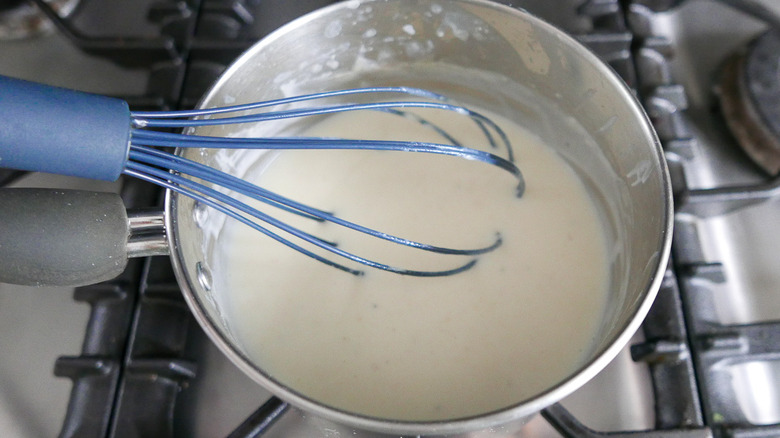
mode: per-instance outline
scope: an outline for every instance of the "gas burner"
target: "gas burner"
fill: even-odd
[[[723,69],[720,87],[720,102],[727,124],[743,149],[763,169],[771,175],[780,174],[780,33],[770,31],[753,40],[742,53],[737,54],[727,61]]]
[[[42,11],[31,2],[26,0],[9,0],[0,3],[0,41],[16,40],[29,38],[48,33],[54,29],[53,24],[47,19]],[[71,14],[81,0],[45,0],[46,3],[61,16],[65,17]]]

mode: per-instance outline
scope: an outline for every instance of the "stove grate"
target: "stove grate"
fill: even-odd
[[[131,263],[124,275],[108,283],[77,289],[75,298],[93,306],[81,356],[58,358],[54,372],[75,381],[61,436],[97,437],[174,436],[173,414],[177,397],[196,373],[195,363],[184,358],[188,328],[192,323],[166,259],[149,259]],[[752,429],[737,412],[730,411],[736,404],[729,393],[711,395],[710,390],[719,386],[718,365],[727,360],[750,360],[757,357],[776,357],[780,352],[771,342],[760,342],[762,336],[780,336],[776,323],[721,327],[707,322],[709,316],[682,312],[711,307],[711,295],[693,288],[691,278],[719,279],[718,265],[675,263],[667,272],[658,298],[643,327],[646,341],[630,348],[633,359],[648,364],[654,384],[657,431],[598,432],[587,428],[561,405],[555,405],[542,412],[547,421],[565,437],[693,437],[726,436],[724,424],[732,436],[769,436],[778,432],[778,425]],[[127,67],[149,71],[145,95],[124,96],[135,109],[191,108],[231,60],[280,23],[333,1],[292,2],[280,0],[253,1],[190,0],[153,2],[145,14],[160,34],[151,36],[114,37],[94,36],[80,26],[78,12],[68,19],[51,16],[62,33],[83,51]],[[642,98],[667,152],[681,213],[715,203],[699,200],[711,195],[685,189],[680,162],[691,156],[692,137],[681,116],[687,105],[684,88],[674,84],[667,60],[673,53],[670,41],[652,34],[653,14],[675,6],[678,1],[565,0],[550,8],[548,1],[528,0],[526,8],[568,31],[606,60]],[[273,397],[229,434],[231,438],[260,436],[272,429],[275,422],[289,410],[287,404]],[[160,196],[131,184],[125,188],[126,203],[138,206],[156,205]],[[675,236],[675,246],[688,245],[689,233],[681,226]],[[713,422],[712,412],[720,413],[725,421]],[[777,191],[778,181],[764,191]]]
[[[693,148],[695,142],[685,124],[684,115],[687,103],[678,92],[663,97],[658,94],[658,88],[671,86],[668,80],[670,51],[646,56],[647,65],[638,71],[645,100],[656,100],[655,115],[672,173],[677,215],[673,243],[673,268],[679,281],[680,307],[683,311],[689,349],[701,401],[701,418],[696,422],[709,428],[716,437],[762,437],[779,436],[780,424],[758,425],[751,423],[740,405],[728,368],[733,365],[761,361],[780,361],[780,321],[774,321],[746,324],[720,324],[715,306],[716,287],[726,281],[723,265],[718,262],[705,261],[699,234],[695,221],[687,220],[689,216],[707,218],[750,207],[780,195],[780,176],[757,184],[706,189],[688,189],[683,166],[694,159]],[[642,24],[641,29],[651,29],[655,13],[662,13],[683,3],[679,1],[672,2],[643,0],[641,5],[632,8],[633,22]],[[723,1],[731,6],[751,15],[751,6],[759,7],[759,2]],[[647,32],[645,40],[659,38]],[[642,78],[647,78],[649,83],[642,83]]]

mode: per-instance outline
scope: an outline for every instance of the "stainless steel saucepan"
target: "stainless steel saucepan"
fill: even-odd
[[[448,435],[518,423],[572,392],[601,371],[627,342],[642,322],[660,286],[671,245],[672,199],[668,173],[660,145],[645,114],[625,84],[601,61],[565,33],[519,10],[482,0],[364,0],[341,2],[298,19],[260,41],[230,66],[202,101],[201,107],[268,100],[289,95],[368,85],[405,85],[430,89],[503,116],[531,130],[569,162],[583,180],[601,213],[611,250],[609,301],[598,341],[583,365],[569,376],[530,399],[520,399],[507,408],[473,417],[430,422],[368,417],[332,408],[284,385],[250,360],[231,334],[230,321],[219,308],[219,268],[214,255],[221,242],[219,218],[190,199],[168,193],[164,213],[127,217],[118,199],[112,195],[3,192],[0,199],[0,275],[3,281],[23,280],[29,283],[46,283],[61,278],[72,284],[109,278],[121,271],[127,256],[168,252],[188,304],[208,335],[235,364],[269,391],[311,413],[355,428],[398,434]],[[241,174],[247,167],[241,151],[206,154],[196,150],[178,153],[216,168]],[[234,127],[198,128],[197,134],[230,136]],[[70,241],[56,242],[41,237],[47,228]],[[517,150],[522,168],[522,145]]]

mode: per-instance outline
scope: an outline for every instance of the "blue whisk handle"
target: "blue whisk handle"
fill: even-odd
[[[116,180],[124,169],[129,149],[131,126],[131,117],[127,103],[122,100],[0,76],[0,167],[32,171],[37,171],[111,181]]]

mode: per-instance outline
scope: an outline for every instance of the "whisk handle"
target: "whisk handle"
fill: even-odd
[[[37,171],[95,179],[113,181],[120,176],[125,165],[129,148],[131,125],[131,117],[127,103],[123,100],[71,90],[0,76],[0,167],[31,171]]]

